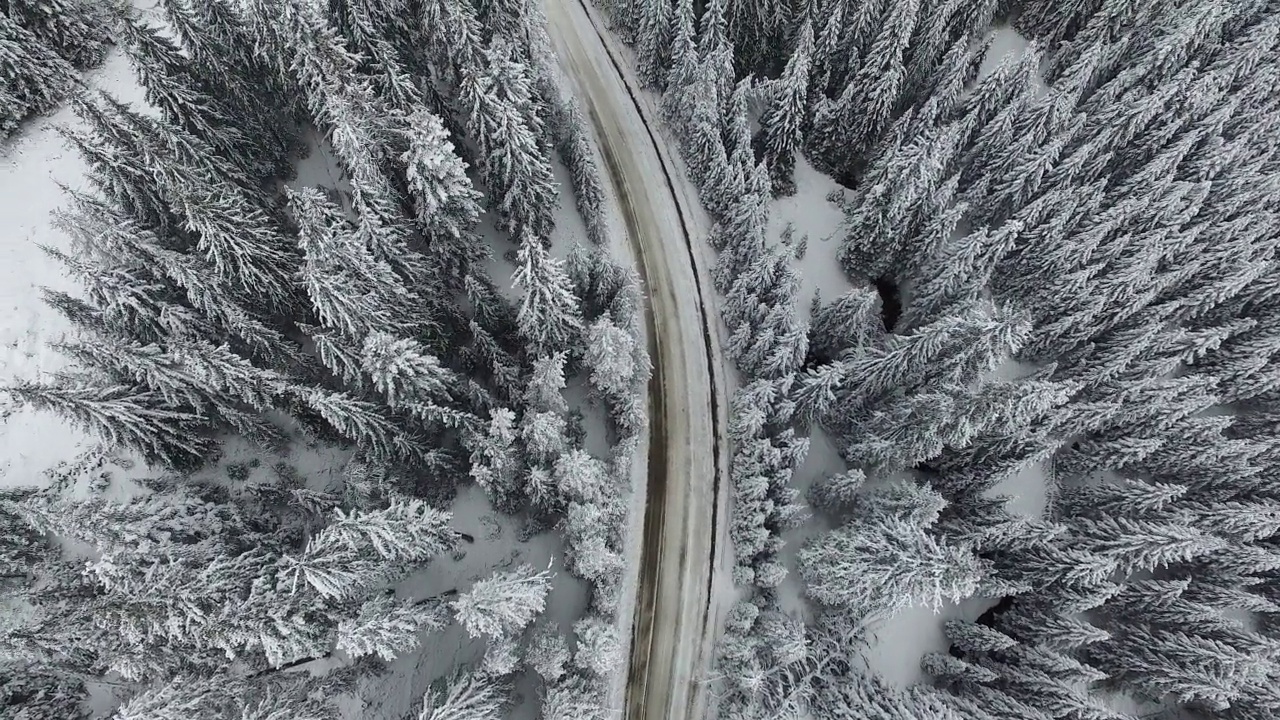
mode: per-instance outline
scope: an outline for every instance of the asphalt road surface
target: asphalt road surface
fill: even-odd
[[[581,0],[548,0],[549,35],[566,73],[572,77],[598,140],[630,242],[636,251],[649,293],[650,349],[654,367],[650,390],[651,426],[642,560],[633,628],[630,674],[627,681],[625,717],[631,720],[701,720],[706,708],[705,674],[711,646],[711,578],[715,566],[719,444],[718,419],[724,402],[716,397],[718,357],[708,288],[701,287],[688,219],[677,197],[677,182],[684,191],[689,185],[667,164],[624,76],[623,59],[613,56]]]

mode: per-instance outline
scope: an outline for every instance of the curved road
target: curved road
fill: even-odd
[[[643,548],[632,637],[631,667],[626,690],[626,717],[630,720],[701,720],[706,708],[705,679],[711,644],[711,582],[715,561],[720,468],[719,425],[722,402],[717,393],[724,379],[717,377],[717,336],[707,313],[712,304],[701,285],[687,220],[665,159],[621,71],[582,0],[551,0],[547,4],[550,34],[563,68],[573,79],[592,122],[630,241],[638,255],[649,296],[647,311],[654,371],[650,386],[650,443]]]

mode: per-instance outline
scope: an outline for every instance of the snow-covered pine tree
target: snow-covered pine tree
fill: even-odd
[[[456,90],[461,87],[461,80],[465,73],[475,72],[482,65],[485,42],[476,9],[471,3],[462,3],[455,0],[430,0],[421,4],[421,15],[413,21],[410,35],[420,34],[421,42],[408,50],[413,56],[411,65],[427,71],[443,80],[445,85]]]
[[[408,431],[388,409],[385,405],[361,399],[346,392],[333,392],[318,388],[295,388],[295,397],[308,410],[318,416],[342,436],[353,442],[362,450],[380,462],[401,462],[411,464],[430,465],[432,459],[438,456],[438,449],[430,447],[421,435]]]
[[[150,461],[187,467],[208,458],[216,447],[207,418],[200,414],[170,407],[159,392],[130,384],[114,384],[83,376],[65,376],[49,384],[18,382],[4,389],[14,402],[57,415],[68,422],[113,444],[136,450]]]
[[[802,26],[794,48],[781,77],[770,89],[770,101],[761,119],[765,150],[774,192],[786,195],[795,192],[794,177],[795,153],[802,149],[802,133],[807,107],[810,73],[810,56],[813,50],[813,30],[807,20]]]
[[[391,182],[383,161],[391,132],[371,78],[359,72],[360,57],[351,50],[321,8],[300,0],[287,0],[283,3],[250,0],[244,9],[251,32],[271,49],[270,56],[277,59],[286,83],[303,96],[310,117],[323,132],[349,175],[358,237],[378,260],[425,284],[427,273],[420,263],[420,256],[409,249],[410,222],[401,211],[403,199]]]
[[[486,492],[494,505],[502,510],[514,511],[519,507],[520,493],[519,476],[523,463],[516,443],[518,436],[515,413],[507,408],[500,408],[492,413],[487,431],[473,440],[470,475]]]
[[[711,82],[714,94],[712,98],[721,116],[727,115],[729,100],[736,78],[734,67],[734,49],[728,33],[728,15],[727,4],[722,0],[708,0],[699,19],[697,43],[698,49],[702,59],[700,63],[707,79]]]
[[[978,373],[991,372],[1000,360],[1017,351],[1030,328],[1025,316],[981,309],[971,305],[968,311],[937,320],[906,335],[890,335],[885,343],[865,347],[837,363],[846,373],[834,414],[828,420],[833,429],[853,428],[855,414],[875,409],[876,400],[883,393],[904,393],[929,378],[936,394],[944,384],[956,385],[973,381]],[[906,412],[913,401],[899,394],[899,412]],[[954,403],[961,397],[953,393],[941,393],[938,398]],[[943,360],[944,372],[934,372],[932,364]],[[917,403],[920,408],[927,411],[927,405]]]
[[[643,0],[640,4],[636,43],[638,56],[638,68],[642,81],[648,86],[661,89],[670,63],[669,56],[673,24],[673,6],[671,0]]]
[[[463,671],[453,677],[441,687],[428,690],[423,696],[423,706],[417,720],[500,720],[506,711],[509,701],[507,689],[499,682],[479,672],[467,672]]]
[[[510,43],[500,41],[483,52],[483,63],[463,68],[458,90],[458,101],[465,113],[466,123],[480,150],[480,168],[494,204],[501,214],[503,225],[521,244],[541,242],[549,232],[557,191],[545,146],[545,125],[535,104],[532,68],[515,57]]]
[[[325,198],[317,189],[288,190],[290,207],[298,227],[298,243],[304,257],[299,271],[300,281],[321,321],[326,325],[342,331],[352,342],[359,342],[370,331],[388,331],[412,334],[429,326],[423,300],[407,287],[389,264],[378,259],[361,240],[339,208]]]
[[[794,32],[795,18],[805,13],[800,2],[773,2],[766,0],[747,0],[729,4],[728,30],[733,42],[734,51],[744,65],[754,71],[765,70],[781,63],[786,54],[785,45],[788,32]]]
[[[141,85],[145,89],[147,102],[160,109],[167,123],[178,127],[217,151],[226,161],[245,170],[244,182],[246,189],[256,189],[266,178],[285,174],[280,165],[258,159],[260,139],[248,139],[239,128],[239,120],[225,99],[217,95],[218,89],[207,84],[197,73],[194,61],[183,54],[179,46],[155,27],[129,20],[121,23],[123,45]]]
[[[3,91],[0,95],[0,133],[7,135],[17,128],[18,124],[31,115],[47,112],[55,107],[76,88],[79,82],[73,67],[8,15],[0,13],[0,77],[3,81]]]
[[[584,222],[589,243],[602,247],[607,241],[608,223],[605,212],[601,170],[596,160],[592,137],[588,129],[588,122],[580,108],[576,98],[543,73],[539,80],[542,94],[550,98],[550,129],[558,156],[569,171],[575,205]]]
[[[107,197],[131,215],[144,230],[154,232],[164,249],[201,257],[209,265],[213,277],[230,292],[260,291],[269,309],[285,312],[293,309],[295,292],[288,277],[297,261],[284,247],[282,232],[264,198],[246,187],[250,181],[236,168],[214,154],[201,141],[182,130],[140,114],[104,95],[100,105],[87,100],[77,102],[77,110],[97,131],[97,139],[73,133],[70,138],[92,164],[94,181]],[[102,221],[95,206],[84,220],[89,224]],[[83,207],[94,204],[92,198],[74,195]]]
[[[621,398],[631,391],[637,370],[636,355],[636,338],[632,334],[616,325],[606,316],[602,316],[590,325],[586,334],[586,345],[585,362],[591,370],[591,382],[600,393],[608,398]]]
[[[872,344],[880,339],[885,331],[882,315],[882,301],[878,293],[870,288],[854,288],[828,303],[816,307],[810,320],[810,335],[809,346],[811,354],[822,360],[831,361],[847,350],[855,350]]]
[[[595,616],[589,616],[576,622],[574,628],[577,645],[573,661],[576,666],[602,679],[611,678],[621,669],[625,661],[622,644],[616,627],[611,621]]]
[[[463,427],[472,432],[478,430],[479,419],[467,412],[453,407],[464,386],[463,379],[446,367],[419,342],[376,331],[365,336],[361,352],[361,366],[373,381],[373,387],[384,395],[388,405],[411,415],[425,423],[441,423],[450,427]]]
[[[549,355],[567,350],[579,342],[582,329],[582,317],[581,300],[574,293],[571,282],[560,261],[552,256],[538,239],[531,239],[521,244],[517,252],[518,265],[513,275],[513,284],[523,292],[517,318],[520,335],[538,355]]]
[[[932,537],[922,524],[888,514],[859,520],[819,537],[799,552],[800,566],[809,595],[819,602],[847,609],[864,625],[885,621],[901,610],[916,605],[937,608],[947,601],[958,602],[976,591],[982,572],[979,562],[968,549],[949,545]]]
[[[542,703],[542,717],[546,720],[606,720],[614,711],[607,706],[604,696],[598,684],[592,679],[579,674],[569,676],[549,689]]]
[[[880,29],[864,56],[870,61],[861,65],[847,80],[837,99],[827,111],[815,115],[814,142],[810,144],[809,154],[817,166],[831,169],[842,177],[852,178],[859,169],[867,152],[893,122],[907,78],[904,61],[909,44],[919,19],[920,1],[909,1],[889,4]]]
[[[454,151],[454,145],[440,118],[427,110],[419,110],[405,120],[403,132],[407,149],[400,159],[403,164],[419,227],[428,238],[430,252],[436,259],[434,264],[447,270],[447,275],[460,289],[462,275],[487,255],[473,232],[479,220],[481,194],[475,190],[466,174],[466,166]]]
[[[84,720],[90,716],[83,706],[88,696],[84,684],[74,678],[46,667],[34,666],[27,663],[2,663],[0,667],[0,702],[9,711],[25,720]]]
[[[186,674],[177,676],[173,681],[144,689],[130,697],[117,707],[111,716],[111,720],[178,720],[202,716],[237,717],[259,719],[323,717],[337,708],[330,698],[322,697],[321,688],[330,693],[349,684],[336,676],[322,679],[305,673],[293,673],[287,678],[272,676],[245,679],[226,672],[208,676]]]
[[[65,528],[99,555],[85,566],[84,579],[63,585],[64,591],[28,596],[37,609],[12,641],[74,674],[116,672],[132,680],[165,679],[181,667],[208,672],[223,668],[227,658],[239,658],[252,670],[266,670],[326,656],[335,642],[350,653],[392,655],[416,645],[422,627],[440,627],[439,608],[429,603],[394,602],[381,590],[453,545],[456,535],[448,526],[450,517],[417,501],[393,498],[382,510],[336,512],[331,522],[314,534],[283,532],[257,510],[240,507],[237,502],[151,495],[121,505],[100,500],[50,502],[46,496],[31,497],[11,507],[41,529]],[[298,537],[306,537],[305,547],[297,548]]]
[[[550,686],[565,676],[571,657],[565,637],[560,631],[559,624],[549,623],[535,630],[526,658],[527,663],[542,679],[545,686]]]
[[[166,19],[180,40],[182,48],[191,62],[189,69],[193,78],[209,89],[209,94],[225,106],[245,139],[253,144],[253,154],[264,166],[273,168],[273,175],[284,178],[294,177],[290,156],[305,151],[301,138],[302,103],[300,99],[289,91],[285,77],[272,67],[266,54],[255,52],[253,34],[238,9],[223,0],[195,3],[184,0],[163,0],[162,4]]]
[[[162,345],[121,342],[111,337],[85,338],[75,342],[54,344],[54,348],[77,360],[85,367],[96,367],[122,383],[136,382],[160,395],[166,403],[176,408],[186,408],[217,418],[246,435],[272,439],[276,434],[261,415],[280,407],[292,379],[277,372],[256,367],[225,344],[218,346],[200,340],[170,339]]]
[[[691,116],[690,105],[694,97],[689,88],[697,81],[699,62],[693,4],[692,0],[676,0],[672,25],[672,42],[670,50],[670,66],[664,79],[664,90],[662,98],[662,110],[666,121],[682,133],[686,131],[686,125]]]
[[[609,598],[608,594],[600,589],[616,589],[625,567],[625,559],[611,538],[612,530],[623,517],[624,509],[616,499],[604,503],[570,502],[566,510],[566,540],[570,550],[567,554],[567,563],[571,572],[594,583],[597,587],[597,598]]]
[[[630,44],[636,42],[638,29],[641,19],[641,9],[638,4],[624,0],[600,0],[600,4],[607,13],[610,29],[618,34],[623,41]]]
[[[680,94],[672,95],[670,112],[679,115],[686,125],[681,147],[700,194],[707,197],[707,204],[714,213],[724,213],[728,206],[728,200],[741,190],[741,176],[731,164],[721,132],[722,116],[717,107],[716,91],[711,74],[711,66],[704,63],[697,66],[695,78],[683,88]]]
[[[830,513],[838,513],[845,512],[854,507],[858,493],[865,481],[865,474],[860,470],[854,469],[846,472],[818,479],[810,488],[808,500],[816,507]]]
[[[101,65],[115,40],[114,32],[124,8],[115,2],[95,2],[91,0],[4,0],[0,5],[0,11],[10,20],[22,26],[40,43],[46,46],[76,68],[87,69]]]
[[[328,5],[327,19],[337,28],[346,44],[361,57],[359,68],[362,74],[371,79],[377,100],[392,114],[408,115],[424,103],[423,92],[402,65],[397,41],[401,40],[402,18],[397,17],[397,8],[377,0],[336,0]]]
[[[450,603],[456,618],[472,637],[486,637],[499,639],[518,635],[535,620],[544,609],[552,575],[549,570],[535,571],[532,566],[524,564],[509,572],[497,572],[490,577],[476,582],[471,588]]]

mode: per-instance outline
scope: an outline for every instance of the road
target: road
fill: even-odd
[[[552,43],[591,120],[629,239],[635,249],[649,294],[650,351],[654,366],[650,389],[650,442],[642,559],[632,634],[630,674],[627,681],[625,717],[631,720],[701,720],[706,710],[705,680],[714,635],[711,591],[717,551],[716,526],[721,473],[720,426],[724,405],[714,307],[690,235],[687,181],[676,177],[629,86],[618,57],[614,57],[582,0],[549,0],[547,10]]]

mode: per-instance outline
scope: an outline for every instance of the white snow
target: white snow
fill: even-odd
[[[984,77],[992,72],[1006,57],[1011,60],[1017,57],[1031,45],[1031,41],[1009,25],[1002,25],[994,28],[990,37],[991,43],[989,50],[979,68],[979,78]],[[1039,93],[1043,94],[1048,89],[1041,79],[1037,76],[1035,84]]]
[[[788,577],[778,589],[780,605],[785,612],[799,614],[808,620],[812,620],[812,610],[804,596],[804,588],[798,572],[797,554],[808,540],[834,528],[828,517],[815,512],[803,526],[782,533],[786,543],[781,554],[781,561],[788,570]],[[811,485],[818,480],[845,472],[847,468],[835,445],[825,431],[815,425],[811,431],[809,448],[805,460],[793,475],[792,485],[800,491],[802,503]]]
[[[803,155],[797,155],[795,173],[796,193],[792,196],[775,198],[770,205],[769,237],[780,243],[783,230],[790,226],[793,233],[793,248],[807,237],[804,255],[798,259],[793,252],[793,266],[800,275],[801,287],[799,294],[800,306],[797,310],[802,319],[808,318],[809,306],[815,292],[819,292],[824,302],[829,302],[854,287],[837,260],[836,254],[843,237],[840,228],[844,218],[841,208],[827,199],[831,192],[843,193],[844,189],[830,177],[815,170]]]
[[[1052,459],[1047,459],[1032,464],[1003,479],[985,494],[992,497],[1003,495],[1011,497],[1007,506],[1011,513],[1018,515],[1039,519],[1043,516],[1048,504],[1051,488],[1051,475]]]
[[[86,187],[85,165],[75,151],[65,147],[55,128],[60,125],[75,125],[77,121],[72,111],[65,107],[54,114],[29,121],[0,152],[0,225],[8,233],[0,245],[0,387],[16,379],[35,380],[66,367],[65,359],[47,347],[70,329],[68,321],[42,301],[40,289],[44,287],[75,293],[75,285],[65,278],[60,265],[40,251],[39,244],[65,250],[70,243],[66,235],[52,226],[50,214],[64,204],[61,185],[77,189]],[[55,417],[19,409],[0,425],[0,485],[23,485],[41,482],[41,472],[89,448],[93,442]],[[107,91],[122,100],[141,103],[142,93],[123,54],[114,51],[103,66],[85,75],[89,88]]]
[[[905,688],[925,680],[925,676],[920,667],[921,657],[930,652],[946,653],[950,645],[943,630],[945,622],[952,619],[976,620],[983,612],[994,605],[997,601],[987,598],[969,598],[957,604],[947,602],[937,614],[927,607],[915,606],[899,613],[871,633],[863,661],[869,670],[894,686]]]

